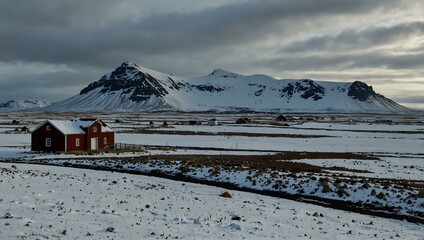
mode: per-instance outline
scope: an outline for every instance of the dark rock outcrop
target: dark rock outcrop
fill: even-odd
[[[129,98],[129,99],[135,102],[138,102],[147,100],[152,96],[166,96],[168,92],[157,79],[148,74],[141,72],[137,69],[135,65],[125,62],[111,73],[110,76],[105,75],[99,80],[90,84],[80,92],[80,95],[85,94],[93,90],[98,88],[102,88],[100,92],[105,93],[123,90],[123,93],[127,94],[133,92]],[[177,89],[180,87],[174,83],[173,87]],[[173,82],[171,78],[169,80]]]
[[[350,97],[354,99],[356,99],[363,102],[368,100],[371,97],[369,96],[373,96],[377,95],[373,89],[372,86],[367,85],[367,84],[360,81],[354,81],[349,88],[348,95]]]
[[[325,94],[325,88],[321,86],[313,81],[308,79],[304,79],[306,80],[299,81],[294,83],[295,84],[289,83],[285,88],[281,89],[280,88],[281,96],[282,97],[287,97],[289,100],[293,95],[295,93],[301,93],[300,97],[304,99],[308,99],[311,98],[315,101],[322,99],[322,98]]]

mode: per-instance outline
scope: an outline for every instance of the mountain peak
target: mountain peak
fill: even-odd
[[[138,65],[134,63],[129,61],[126,61],[122,63],[121,66],[122,67],[140,67]]]
[[[231,78],[236,78],[241,75],[236,73],[225,71],[227,70],[220,69],[216,69],[211,72],[211,73],[207,75],[208,77],[212,76],[216,77]]]
[[[29,109],[46,107],[47,106],[51,104],[46,102],[47,101],[37,100],[11,100],[5,103],[0,103],[0,112],[5,111],[16,111]]]

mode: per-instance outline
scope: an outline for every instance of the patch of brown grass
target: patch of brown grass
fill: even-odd
[[[134,132],[144,134],[152,134],[175,135],[182,135],[205,136],[231,136],[254,137],[271,137],[294,138],[315,138],[330,137],[334,137],[327,135],[314,135],[292,134],[288,134],[266,133],[260,133],[238,132],[215,132],[193,131],[184,131],[162,130],[158,130],[147,128],[139,128],[141,129],[136,129],[129,132]]]
[[[201,166],[207,167],[238,170],[247,169],[251,169],[256,170],[256,175],[261,175],[260,173],[271,171],[311,172],[320,172],[324,170],[336,170],[333,168],[322,167],[300,162],[295,162],[287,161],[285,160],[304,159],[368,159],[375,159],[375,157],[351,153],[332,153],[310,152],[285,152],[284,154],[266,155],[251,155],[247,156],[239,155],[160,155],[140,156],[132,158],[123,158],[124,161],[137,162],[142,162],[154,160],[171,161],[182,161],[186,165],[202,167]],[[344,171],[355,171],[353,170],[343,168]],[[339,167],[337,170],[341,170]]]

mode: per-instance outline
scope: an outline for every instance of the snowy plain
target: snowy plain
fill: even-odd
[[[287,200],[233,191],[233,199],[225,199],[218,196],[222,189],[193,184],[126,174],[44,166],[16,164],[17,170],[11,170],[11,164],[4,163],[5,170],[1,175],[1,192],[13,198],[0,197],[0,239],[23,236],[23,238],[101,239],[105,238],[132,239],[148,238],[217,239],[241,238],[252,239],[310,239],[392,239],[423,239],[423,225],[350,213]],[[424,177],[424,126],[420,119],[405,123],[401,116],[396,124],[379,124],[363,121],[351,125],[348,121],[296,122],[286,126],[267,124],[234,125],[232,121],[240,115],[222,115],[222,126],[188,126],[180,123],[195,118],[208,119],[209,115],[170,116],[166,114],[148,115],[133,115],[102,114],[102,118],[116,129],[116,141],[130,144],[218,148],[222,150],[165,149],[139,152],[87,154],[39,154],[30,151],[31,135],[6,131],[0,134],[0,161],[5,162],[18,160],[34,163],[46,161],[59,165],[68,162],[83,163],[89,165],[102,159],[114,164],[114,158],[131,158],[148,155],[186,155],[190,154],[209,155],[269,155],[279,151],[314,152],[353,152],[377,156],[380,160],[340,159],[300,159],[292,161],[327,167],[341,167],[369,172],[330,171],[317,178],[330,177],[341,173],[345,176],[395,180],[406,180],[423,185]],[[423,212],[424,199],[416,199],[410,204],[400,203],[395,194],[383,200],[368,196],[371,190],[384,191],[376,182],[368,190],[362,190],[360,185],[345,183],[357,190],[346,189],[350,195],[342,199],[359,200],[369,198],[373,201],[404,208],[401,212],[406,214],[408,210]],[[243,186],[259,189],[271,189],[272,185],[264,184],[272,177],[267,173],[256,180],[260,183],[254,186],[247,179],[249,171],[227,172],[221,169],[221,173],[212,180],[236,183]],[[298,174],[296,179],[281,173],[288,186],[285,191],[296,193],[303,187],[304,192],[335,199],[341,199],[333,193],[325,194],[313,193],[318,186],[312,180],[310,174]],[[242,133],[315,135],[324,137],[291,138],[287,137],[196,135],[196,132],[223,133]],[[48,116],[18,115],[32,130],[44,119],[58,116]],[[154,198],[156,204],[162,201],[177,207],[170,210],[164,205],[159,205],[158,216],[144,205]],[[161,167],[174,173],[178,170],[178,164],[168,166],[143,164],[136,166],[141,170],[153,170]],[[186,174],[196,178],[211,179],[210,168],[201,168]],[[137,133],[137,129],[149,128],[148,122],[153,119],[157,124],[154,134]],[[136,182],[136,178],[143,190],[150,190],[135,196],[137,186],[122,184],[123,180]],[[152,185],[161,185],[172,187],[170,191],[159,189],[152,195]],[[172,130],[192,132],[187,135],[159,133]],[[49,227],[41,224],[51,219],[62,224]],[[400,194],[404,200],[417,191],[406,190]],[[246,221],[230,221],[234,214],[243,215]],[[203,215],[205,209],[219,213],[214,218]],[[162,128],[158,123],[167,120],[172,127]],[[183,202],[195,195],[201,202]],[[268,115],[255,116],[261,121],[271,119]],[[117,117],[125,119],[125,123],[113,123]],[[88,207],[82,202],[78,203],[73,197],[92,204]],[[7,230],[2,230],[6,220],[10,221]],[[105,229],[110,225],[116,229],[111,233]],[[324,218],[313,216],[315,212],[323,213]],[[81,225],[79,219],[85,220],[91,224]],[[14,219],[5,218],[6,213],[12,214]],[[65,208],[61,206],[62,202],[71,204]],[[161,211],[171,211],[165,217]],[[16,116],[9,116],[5,123]],[[53,217],[50,210],[59,215]],[[109,209],[108,204],[117,208]]]
[[[0,239],[224,239],[411,239],[423,239],[424,226],[403,221],[384,219],[311,205],[282,199],[235,191],[231,191],[232,198],[224,198],[219,196],[226,189],[143,176],[110,172],[21,164],[0,163],[0,188],[2,195],[0,202]]]

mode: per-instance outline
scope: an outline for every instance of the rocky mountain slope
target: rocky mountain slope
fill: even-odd
[[[264,75],[255,75],[247,76],[218,69],[206,76],[186,79],[169,75],[145,68],[129,62],[125,62],[111,73],[105,75],[99,80],[90,84],[77,95],[52,105],[45,109],[55,111],[69,110],[76,111],[107,110],[120,111],[152,111],[169,110],[192,111],[254,111],[331,112],[397,112],[410,110],[375,92],[372,87],[358,80],[352,83],[316,81],[308,79],[286,79],[280,80]]]
[[[23,110],[34,109],[41,108],[51,105],[48,102],[39,100],[25,100],[19,101],[15,100],[11,100],[5,103],[0,103],[0,112],[18,111]]]

